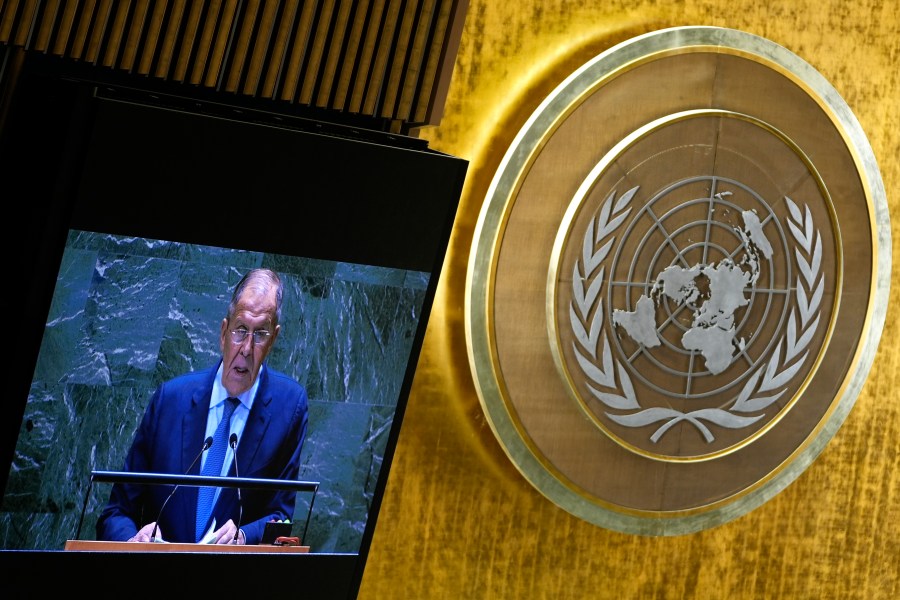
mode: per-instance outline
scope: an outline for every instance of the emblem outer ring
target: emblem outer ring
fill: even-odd
[[[831,85],[810,65],[786,49],[760,37],[733,30],[710,27],[683,27],[663,30],[640,36],[609,49],[570,75],[541,104],[518,133],[492,181],[475,230],[466,283],[465,316],[469,360],[479,398],[490,425],[510,459],[532,485],[561,508],[596,525],[628,533],[652,535],[676,535],[694,532],[730,521],[763,504],[796,479],[821,452],[845,420],[864,383],[875,354],[885,316],[890,280],[890,224],[885,193],[872,150],[856,118]],[[719,52],[749,59],[783,75],[804,91],[825,112],[842,139],[856,167],[865,196],[872,251],[872,273],[865,319],[851,363],[826,414],[787,460],[744,490],[700,504],[672,510],[652,510],[631,507],[590,493],[560,470],[532,437],[516,410],[498,358],[493,316],[496,291],[494,283],[503,238],[509,224],[510,214],[526,175],[551,136],[585,99],[621,74],[659,57],[691,52]]]

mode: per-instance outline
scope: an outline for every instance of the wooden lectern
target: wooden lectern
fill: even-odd
[[[119,483],[134,483],[152,485],[195,486],[205,486],[266,489],[286,489],[313,494],[300,540],[305,539],[319,482],[303,481],[291,481],[255,478],[179,475],[152,473],[108,471],[92,471],[90,480],[76,534],[76,539],[66,541],[65,551],[124,552],[179,552],[202,553],[309,553],[310,546],[281,546],[268,544],[250,545],[228,545],[156,542],[122,542],[79,540],[80,533],[92,486],[96,482]]]
[[[277,553],[309,553],[309,546],[244,545],[227,544],[223,545],[210,544],[150,542],[120,542],[81,540],[68,540],[65,545],[65,551],[116,552],[141,552],[204,553],[241,553],[254,554]]]

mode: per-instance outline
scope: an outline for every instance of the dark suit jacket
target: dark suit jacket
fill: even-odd
[[[164,383],[155,391],[136,433],[124,464],[124,471],[184,475],[203,447],[208,411],[214,379],[218,367],[209,369],[186,374]],[[236,451],[239,477],[298,480],[301,449],[306,436],[308,421],[308,399],[304,387],[294,380],[263,365],[260,370],[258,391]],[[162,505],[173,489],[170,485],[114,484],[108,503],[99,516],[96,527],[98,540],[124,541],[133,536],[140,527],[156,519]],[[259,544],[266,522],[272,519],[292,519],[297,492],[241,489],[243,516],[241,523],[248,544]],[[198,487],[180,486],[172,496],[159,519],[159,527],[166,540],[172,542],[195,542],[195,518]],[[218,528],[230,518],[237,523],[240,516],[236,488],[222,488],[213,513]],[[191,467],[190,474],[199,474],[200,460]],[[229,475],[236,475],[233,464]]]

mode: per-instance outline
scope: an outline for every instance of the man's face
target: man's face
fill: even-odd
[[[222,384],[231,396],[237,396],[250,388],[257,378],[260,368],[273,345],[280,330],[280,325],[274,325],[276,309],[276,298],[274,288],[264,295],[255,290],[247,288],[242,294],[230,322],[227,318],[222,320],[220,339],[223,362]],[[232,337],[233,330],[246,330],[247,334],[242,342],[234,343]],[[257,331],[268,331],[270,335],[255,342],[253,333]]]

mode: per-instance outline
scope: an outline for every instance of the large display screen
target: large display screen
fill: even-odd
[[[68,562],[75,568],[102,569],[217,568],[216,560],[240,571],[249,591],[262,592],[261,581],[268,573],[278,573],[278,585],[330,597],[354,596],[362,573],[463,182],[467,163],[405,139],[355,139],[341,130],[320,132],[308,123],[171,98],[36,70],[23,76],[14,110],[17,121],[4,129],[3,158],[14,170],[16,202],[27,203],[31,217],[25,311],[17,338],[26,363],[16,376],[5,432],[7,461],[0,512],[0,549],[5,560],[22,567],[21,576]],[[219,335],[232,290],[246,270],[268,267],[279,273],[285,285],[280,334],[267,359],[267,367],[289,375],[305,387],[309,400],[309,427],[301,458],[300,480],[319,484],[315,493],[298,493],[292,531],[310,551],[304,555],[137,552],[92,553],[65,551],[67,541],[95,539],[95,522],[110,494],[110,484],[90,481],[92,472],[119,471],[149,399],[159,384],[179,374],[215,366],[220,356]],[[37,146],[44,156],[26,155]]]

